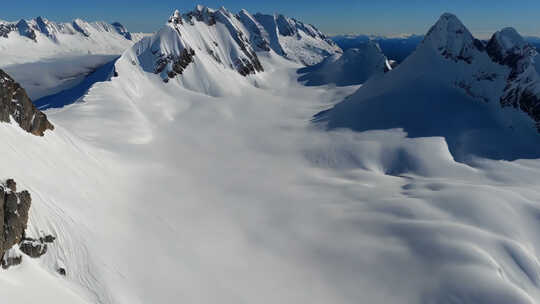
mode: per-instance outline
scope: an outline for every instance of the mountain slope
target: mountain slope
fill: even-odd
[[[0,67],[24,87],[29,96],[35,100],[45,96],[51,95],[78,85],[86,76],[102,66],[117,59],[122,53],[145,35],[138,33],[131,33],[119,23],[89,22],[79,19],[66,23],[53,22],[44,18],[39,17],[34,19],[15,22],[0,21]]]
[[[411,137],[444,136],[454,157],[462,160],[474,155],[502,159],[530,158],[540,156],[540,148],[535,124],[538,102],[537,88],[540,84],[531,62],[530,49],[514,31],[505,30],[494,35],[487,47],[473,36],[457,18],[450,14],[444,14],[431,29],[418,49],[397,68],[376,81],[370,82],[346,100],[333,108],[318,115],[317,120],[326,122],[329,128],[349,128],[360,130],[403,128]],[[505,45],[500,45],[499,40],[505,41]],[[506,39],[510,33],[512,39]]]
[[[328,57],[319,64],[300,69],[298,73],[303,74],[298,81],[306,81],[305,85],[320,85],[332,83],[340,86],[355,85],[362,84],[372,77],[376,77],[392,70],[391,64],[376,43],[369,41],[358,48],[348,49],[342,54],[338,54]]]

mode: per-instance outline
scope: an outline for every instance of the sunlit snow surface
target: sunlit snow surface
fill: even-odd
[[[115,65],[120,76],[94,86],[80,103],[46,112],[57,128],[42,138],[34,137],[9,124],[0,124],[4,147],[0,163],[3,171],[32,193],[31,231],[43,230],[59,237],[43,260],[25,260],[22,266],[0,273],[0,294],[9,294],[10,303],[28,303],[54,293],[54,303],[294,303],[533,303],[539,300],[540,268],[537,256],[540,244],[540,164],[537,160],[499,161],[476,159],[473,166],[455,162],[443,137],[409,138],[400,129],[360,132],[337,130],[326,132],[309,122],[312,116],[351,95],[358,87],[305,87],[297,83],[296,65],[275,56],[262,58],[266,71],[256,76],[258,88],[224,72],[220,84],[237,87],[233,95],[214,98],[181,88],[175,83],[164,84],[158,76],[142,72],[122,57]],[[55,273],[59,262],[68,270],[65,278]]]

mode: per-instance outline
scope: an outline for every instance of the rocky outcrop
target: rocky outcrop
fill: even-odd
[[[25,239],[19,244],[19,248],[21,252],[32,258],[38,258],[45,254],[46,253],[48,248],[46,243],[41,240],[29,239]]]
[[[5,183],[0,185],[0,216],[3,220],[3,224],[0,228],[0,255],[4,257],[4,253],[10,249],[15,245],[20,243],[24,238],[24,234],[27,227],[29,211],[31,204],[31,197],[28,191],[17,192],[16,184],[13,180],[9,180]]]
[[[10,123],[12,118],[17,122],[22,129],[34,135],[43,136],[47,130],[53,130],[54,126],[48,121],[47,116],[36,108],[26,93],[24,89],[7,74],[4,71],[0,70],[0,121]]]
[[[165,83],[170,79],[174,78],[178,75],[182,75],[185,69],[189,64],[193,62],[193,58],[195,55],[195,51],[191,49],[183,49],[179,55],[169,54],[170,55],[160,54],[156,62],[155,74],[161,74],[168,66],[167,77],[169,77],[164,79]]]
[[[8,38],[8,34],[12,31],[12,25],[0,24],[0,37],[4,38]]]
[[[0,183],[0,217],[4,220],[0,228],[0,248],[1,266],[5,269],[21,263],[23,258],[22,253],[30,257],[35,258],[40,257],[46,253],[48,249],[48,244],[55,242],[55,237],[51,235],[43,236],[39,238],[31,238],[26,236],[26,232],[31,204],[31,197],[28,191],[17,192],[17,187],[16,183],[13,179],[9,179],[3,183]]]

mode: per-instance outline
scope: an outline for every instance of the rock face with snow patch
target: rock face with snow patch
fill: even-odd
[[[456,61],[464,61],[470,64],[474,58],[475,51],[479,50],[483,50],[482,42],[474,38],[472,34],[468,30],[454,15],[447,13],[442,15],[438,22],[431,28],[425,37],[423,43],[437,50],[444,58]]]
[[[165,82],[182,74],[192,64],[199,65],[205,73],[219,66],[234,70],[243,76],[255,74],[264,70],[256,52],[268,52],[272,51],[288,59],[307,64],[314,64],[319,62],[326,56],[341,52],[341,50],[314,27],[280,15],[266,15],[258,14],[253,16],[244,9],[235,15],[224,8],[217,10],[198,5],[193,11],[182,14],[177,9],[168,20],[168,24],[152,37],[145,39],[133,47],[137,58],[132,61],[140,65],[145,71],[159,74]]]
[[[0,216],[3,220],[3,224],[0,227],[0,256],[4,257],[4,254],[15,245],[20,243],[23,240],[25,231],[27,226],[29,211],[31,204],[31,197],[28,191],[17,192],[16,184],[13,180],[9,180],[5,183],[0,185]],[[2,267],[6,267],[5,262],[4,261]]]
[[[361,84],[373,77],[379,76],[393,69],[391,64],[381,50],[377,43],[370,41],[361,45],[357,48],[349,49],[342,54],[338,54],[328,57],[319,64],[301,69],[297,72],[303,74],[298,81],[306,81],[306,85],[321,85],[333,83],[339,86],[344,86]]]
[[[48,121],[46,114],[38,110],[37,110],[23,88],[4,72],[0,69],[0,122],[10,122],[12,118],[17,122],[22,129],[34,135],[43,136],[47,130],[53,130],[54,126]]]

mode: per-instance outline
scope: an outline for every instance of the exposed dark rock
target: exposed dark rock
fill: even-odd
[[[169,18],[168,22],[170,23],[179,24],[183,24],[182,17],[179,11],[177,10],[176,10],[173,15]]]
[[[45,236],[40,238],[40,241],[44,243],[53,243],[56,239],[57,238],[52,235],[47,235]]]
[[[23,253],[33,258],[38,258],[45,254],[48,249],[48,245],[54,242],[56,238],[51,235],[46,235],[37,239],[26,237],[26,231],[28,220],[29,211],[31,204],[31,197],[28,191],[16,192],[16,184],[13,179],[9,179],[4,183],[0,184],[0,218],[4,220],[0,226],[0,257],[2,257],[2,267],[6,269],[11,266],[21,264],[22,258],[15,246],[18,245],[19,250]]]
[[[43,136],[46,130],[53,130],[54,126],[48,121],[47,116],[36,108],[26,93],[24,89],[7,74],[4,71],[0,70],[0,122],[10,122],[12,117],[18,124],[21,128],[30,133],[39,136]]]
[[[15,25],[11,24],[0,24],[0,37],[4,38],[8,38],[9,33],[10,33],[16,29]]]
[[[31,28],[25,20],[21,19],[15,26],[18,30],[20,35],[23,36],[24,36],[34,41],[36,41],[36,35],[35,31]]]
[[[8,187],[8,185],[2,184],[0,187],[0,216],[3,220],[3,223],[0,228],[0,256],[4,256],[4,253],[23,240],[25,230],[27,226],[29,210],[31,205],[31,197],[28,191],[24,191],[17,193]],[[10,185],[16,189],[14,182]]]
[[[13,192],[16,192],[17,190],[16,182],[12,179],[7,179],[6,181],[6,185],[8,189],[9,189]]]
[[[57,271],[58,273],[63,276],[66,276],[66,270],[64,268],[60,267],[57,269]]]
[[[22,252],[30,257],[34,258],[38,258],[45,254],[46,253],[48,248],[46,244],[40,240],[29,239],[25,239],[19,244],[19,248]]]
[[[163,80],[168,83],[168,79],[173,78],[178,75],[182,75],[185,69],[193,62],[193,58],[195,55],[195,51],[192,49],[183,49],[180,55],[178,56],[172,54],[166,55],[161,54],[157,60],[155,64],[155,73],[158,74],[162,73],[168,67],[167,76],[168,77]]]

